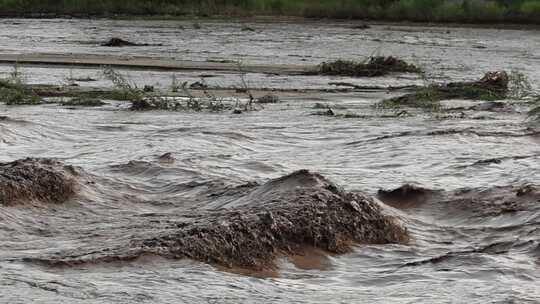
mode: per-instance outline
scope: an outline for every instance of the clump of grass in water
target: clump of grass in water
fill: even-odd
[[[22,76],[18,69],[18,65],[14,65],[12,73],[8,79],[0,80],[0,102],[3,102],[7,105],[34,105],[42,103],[42,99],[26,84],[25,84]]]
[[[62,107],[63,106],[77,106],[92,107],[96,107],[101,106],[106,104],[106,103],[97,98],[93,98],[81,96],[80,97],[76,97],[71,99],[72,100],[61,102]]]
[[[527,119],[531,122],[536,124],[540,124],[540,95],[533,90],[532,86],[524,74],[515,71],[515,82],[514,89],[511,90],[513,95],[517,97],[526,98],[530,98],[534,99],[529,103],[533,106],[530,109],[527,114]]]
[[[507,96],[512,99],[521,100],[530,97],[534,97],[536,94],[533,89],[531,84],[525,74],[521,72],[516,70],[512,70],[509,75],[509,90]]]
[[[1,80],[0,83],[0,101],[8,105],[34,105],[41,104],[42,102],[41,98],[35,94],[32,90],[25,86],[21,84],[15,84],[7,81]]]
[[[171,104],[167,98],[150,95],[142,89],[138,88],[137,85],[129,81],[121,74],[109,67],[106,67],[103,72],[104,76],[112,82],[115,88],[109,97],[115,100],[125,101],[129,101],[132,103],[131,110],[141,111],[146,110],[166,110],[177,109],[177,105]]]
[[[338,76],[365,77],[372,77],[383,76],[393,72],[408,73],[420,73],[421,69],[414,65],[392,56],[385,57],[383,56],[374,56],[366,59],[365,61],[361,62],[349,60],[339,60],[331,62],[324,62],[318,66],[317,74],[323,75]]]
[[[245,74],[246,74],[243,70],[241,61],[237,63],[238,67],[239,75],[241,82],[241,86],[242,86],[240,90],[241,92],[245,93],[248,99],[246,103],[242,105],[240,103],[238,99],[237,101],[233,113],[238,114],[242,113],[242,111],[251,111],[255,110],[254,106],[255,98],[250,89],[245,78]]]
[[[527,117],[529,121],[537,124],[540,123],[540,98],[538,98],[533,102],[533,106],[532,109],[528,111],[527,116]]]
[[[165,96],[158,96],[153,92],[146,92],[129,81],[121,74],[110,68],[105,68],[104,73],[105,77],[113,83],[115,88],[107,97],[111,99],[129,101],[132,103],[131,110],[140,111],[157,110],[180,111],[193,111],[198,112],[202,111],[219,112],[227,110],[232,110],[233,108],[230,104],[225,104],[223,99],[218,98],[210,92],[204,78],[200,79],[205,97],[200,98],[193,96],[188,88],[187,81],[179,85],[175,76],[173,76],[171,90],[175,93],[182,90],[186,98]],[[248,111],[253,110],[253,102],[254,98],[249,90],[242,75],[242,83],[246,86],[246,90],[249,100],[243,105],[238,99],[234,108],[242,111]]]
[[[109,80],[113,83],[115,89],[112,93],[110,97],[116,100],[120,100],[131,101],[135,105],[143,101],[144,99],[144,92],[136,86],[136,84],[129,82],[124,76],[113,69],[107,66],[103,71],[105,78]]]
[[[397,97],[383,100],[375,105],[378,108],[386,109],[393,108],[398,108],[405,106],[433,111],[437,111],[441,110],[441,106],[440,101],[444,100],[455,99],[480,100],[491,101],[506,99],[510,91],[509,86],[515,86],[514,82],[519,81],[511,79],[509,75],[504,71],[486,73],[483,78],[477,81],[467,82],[458,82],[446,84],[431,84],[417,88],[415,92]]]
[[[429,111],[440,111],[442,107],[440,101],[443,99],[441,95],[438,91],[436,85],[431,85],[418,89],[414,94],[414,98],[410,98],[406,96],[388,99],[386,99],[376,104],[375,107],[379,109],[391,109],[396,110],[400,108],[405,105],[409,107],[418,108],[423,109]]]

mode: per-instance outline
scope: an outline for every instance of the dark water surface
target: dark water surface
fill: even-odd
[[[0,162],[29,157],[55,158],[78,167],[92,183],[85,184],[76,197],[63,205],[0,207],[0,303],[449,303],[540,303],[540,204],[535,186],[540,178],[539,134],[525,121],[524,106],[517,105],[509,112],[465,111],[464,118],[438,118],[429,113],[400,118],[385,118],[369,106],[388,94],[366,93],[301,95],[285,98],[283,103],[266,105],[263,110],[236,115],[228,113],[131,112],[122,103],[111,101],[106,106],[90,109],[72,109],[55,105],[9,107],[0,104]],[[0,52],[60,52],[163,56],[197,60],[213,58],[241,59],[248,62],[315,63],[331,58],[365,56],[375,51],[416,59],[441,79],[476,79],[487,70],[519,68],[533,80],[540,80],[538,69],[540,38],[535,31],[476,29],[446,29],[380,25],[366,31],[354,30],[343,24],[254,24],[256,33],[241,32],[242,23],[203,23],[200,32],[191,28],[192,22],[40,20],[0,20]],[[88,252],[105,245],[118,244],[160,232],[150,219],[175,219],[192,209],[216,207],[212,198],[221,190],[251,182],[261,183],[304,168],[323,174],[348,190],[377,194],[378,189],[393,189],[410,182],[435,191],[420,191],[402,195],[381,197],[410,230],[413,240],[410,245],[358,245],[353,253],[340,256],[322,256],[316,252],[298,261],[280,261],[280,270],[268,277],[242,275],[197,262],[144,256],[134,261],[55,267],[29,262],[28,258],[43,259],[59,254]],[[253,84],[287,88],[325,88],[334,78],[251,75]],[[90,43],[115,35],[139,42],[165,44],[161,47],[104,49]],[[68,69],[22,68],[30,82],[58,83],[67,75]],[[341,118],[311,115],[316,102],[342,105],[347,108],[337,112],[363,114],[362,118]],[[418,79],[409,75],[367,80],[336,79],[365,84],[418,83]],[[129,72],[135,80],[166,83],[171,75],[161,72]],[[236,75],[221,75],[221,83],[235,84]],[[170,152],[175,161],[159,161],[162,154]],[[195,73],[180,74],[180,78],[197,79]],[[100,73],[93,70],[75,69],[75,73]],[[521,196],[527,183],[534,189]],[[10,66],[2,66],[2,72],[9,72]]]

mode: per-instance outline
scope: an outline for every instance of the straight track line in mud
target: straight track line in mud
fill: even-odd
[[[5,64],[12,64],[35,65],[41,66],[46,65],[98,67],[105,66],[109,66],[117,68],[123,68],[153,70],[188,71],[216,71],[239,72],[248,72],[268,74],[289,75],[299,75],[304,74],[313,69],[313,66],[303,65],[270,65],[242,64],[240,68],[238,62],[221,62],[199,61],[178,60],[171,58],[161,58],[129,56],[109,55],[83,54],[52,54],[35,53],[31,54],[0,54],[0,63]]]

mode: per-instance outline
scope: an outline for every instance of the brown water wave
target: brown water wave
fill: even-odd
[[[251,268],[257,270],[270,270],[274,268],[274,258],[281,255],[298,255],[307,246],[316,247],[328,252],[337,253],[349,252],[353,243],[407,243],[408,233],[391,217],[383,215],[379,205],[368,197],[345,192],[320,175],[304,171],[300,171],[260,186],[245,186],[241,195],[228,193],[216,194],[214,188],[206,195],[208,198],[204,210],[196,210],[187,214],[178,210],[164,214],[148,214],[140,215],[141,222],[135,225],[142,227],[148,227],[149,233],[143,233],[144,239],[137,240],[132,237],[130,242],[124,246],[119,246],[113,242],[109,244],[92,244],[98,247],[90,252],[57,253],[55,258],[35,257],[25,257],[24,261],[37,261],[51,265],[69,265],[134,259],[146,254],[154,254],[175,258],[189,258],[218,265]],[[132,223],[126,227],[118,226],[114,228],[115,233],[129,235],[134,228]],[[153,236],[157,230],[163,231]]]
[[[199,188],[197,203],[186,206],[185,202],[170,200],[168,204],[156,204],[150,201],[133,199],[114,189],[123,189],[127,182],[85,172],[51,160],[28,159],[0,165],[1,173],[16,171],[28,181],[24,199],[35,203],[0,207],[1,220],[0,231],[7,245],[0,253],[3,268],[8,271],[6,279],[19,287],[21,282],[29,288],[60,294],[73,299],[77,282],[71,279],[39,281],[46,273],[81,273],[86,276],[120,268],[134,280],[138,268],[162,269],[160,265],[174,265],[176,259],[192,259],[223,267],[203,272],[227,271],[264,277],[291,276],[287,272],[316,271],[327,279],[339,268],[341,273],[348,273],[355,263],[372,263],[365,271],[371,277],[386,276],[385,283],[364,282],[380,288],[406,278],[415,282],[426,271],[460,277],[462,271],[474,272],[487,278],[502,272],[506,278],[532,283],[537,279],[538,251],[540,244],[540,187],[531,184],[485,188],[466,188],[449,191],[429,189],[421,186],[409,184],[393,190],[381,190],[378,195],[379,201],[362,192],[347,192],[321,175],[303,170],[261,184],[257,182],[233,185],[225,181],[208,184],[192,184],[190,188]],[[76,189],[76,198],[62,195],[63,190],[52,186],[73,179],[84,186]],[[131,169],[142,164],[136,162],[112,167],[126,175],[142,173]],[[40,196],[44,182],[50,182],[51,195],[60,194],[52,205],[49,196]],[[16,265],[25,265],[31,277],[17,275],[11,268]],[[349,253],[342,258],[348,265],[344,268],[333,253]],[[526,264],[533,268],[516,272],[517,263]],[[293,271],[283,258],[288,256],[297,269]],[[49,180],[40,178],[44,175],[59,174],[57,179]],[[518,298],[524,302],[534,298],[533,293]],[[156,171],[171,175],[167,168],[154,167]],[[186,187],[177,187],[176,192],[191,193]],[[160,174],[152,171],[146,178],[152,178]],[[321,249],[327,260],[323,263],[321,254],[316,248]],[[189,174],[194,172],[173,171],[178,175]],[[62,177],[67,167],[69,179]],[[60,245],[56,248],[50,247],[51,242]]]

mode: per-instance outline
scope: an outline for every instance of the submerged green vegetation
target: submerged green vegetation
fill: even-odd
[[[4,103],[7,105],[31,105],[40,104],[42,101],[40,97],[29,87],[21,83],[12,82],[10,81],[0,80],[0,102]]]
[[[437,111],[441,109],[440,101],[454,99],[479,100],[493,101],[498,100],[502,100],[508,97],[509,89],[509,84],[514,85],[515,80],[509,78],[509,75],[504,71],[486,73],[483,78],[477,81],[467,82],[458,82],[446,84],[430,84],[426,86],[417,88],[415,92],[401,96],[383,100],[376,105],[378,108],[397,108],[404,106],[427,109],[433,111]]]
[[[317,1],[305,0],[207,0],[203,1],[185,0],[127,0],[123,1],[113,0],[65,0],[61,1],[53,0],[0,0],[0,13],[6,16],[13,15],[65,14],[80,15],[113,15],[117,14],[134,15],[197,15],[201,16],[224,15],[242,16],[251,15],[276,15],[327,18],[350,18],[404,21],[439,22],[515,22],[540,24],[540,0],[321,0]]]
[[[209,112],[231,112],[235,114],[262,109],[262,104],[277,103],[281,101],[277,95],[269,94],[255,99],[242,76],[243,87],[242,92],[247,97],[219,97],[213,94],[204,80],[190,84],[186,82],[179,85],[173,76],[173,86],[170,91],[164,90],[156,90],[150,84],[140,88],[121,73],[109,67],[103,67],[103,77],[111,82],[112,87],[98,88],[83,88],[71,85],[51,85],[29,84],[25,82],[16,64],[9,78],[0,79],[0,103],[10,106],[50,104],[58,104],[62,106],[77,107],[98,107],[108,104],[102,100],[125,101],[130,104],[129,110],[139,111],[162,110],[172,111]],[[192,94],[191,90],[199,91],[198,97]]]
[[[399,109],[402,107],[418,108],[431,111],[440,111],[442,108],[441,101],[454,99],[484,101],[495,101],[504,100],[523,101],[533,98],[538,101],[532,103],[540,106],[540,99],[525,75],[518,71],[512,71],[508,73],[504,71],[499,71],[495,72],[488,72],[480,79],[476,81],[464,82],[456,82],[444,84],[428,83],[427,85],[418,87],[411,93],[383,100],[375,105],[379,109]]]
[[[22,76],[18,69],[18,65],[15,65],[12,72],[10,73],[10,77],[6,79],[0,79],[0,102],[4,103],[7,105],[31,105],[40,104],[42,100],[30,87],[26,85]]]

